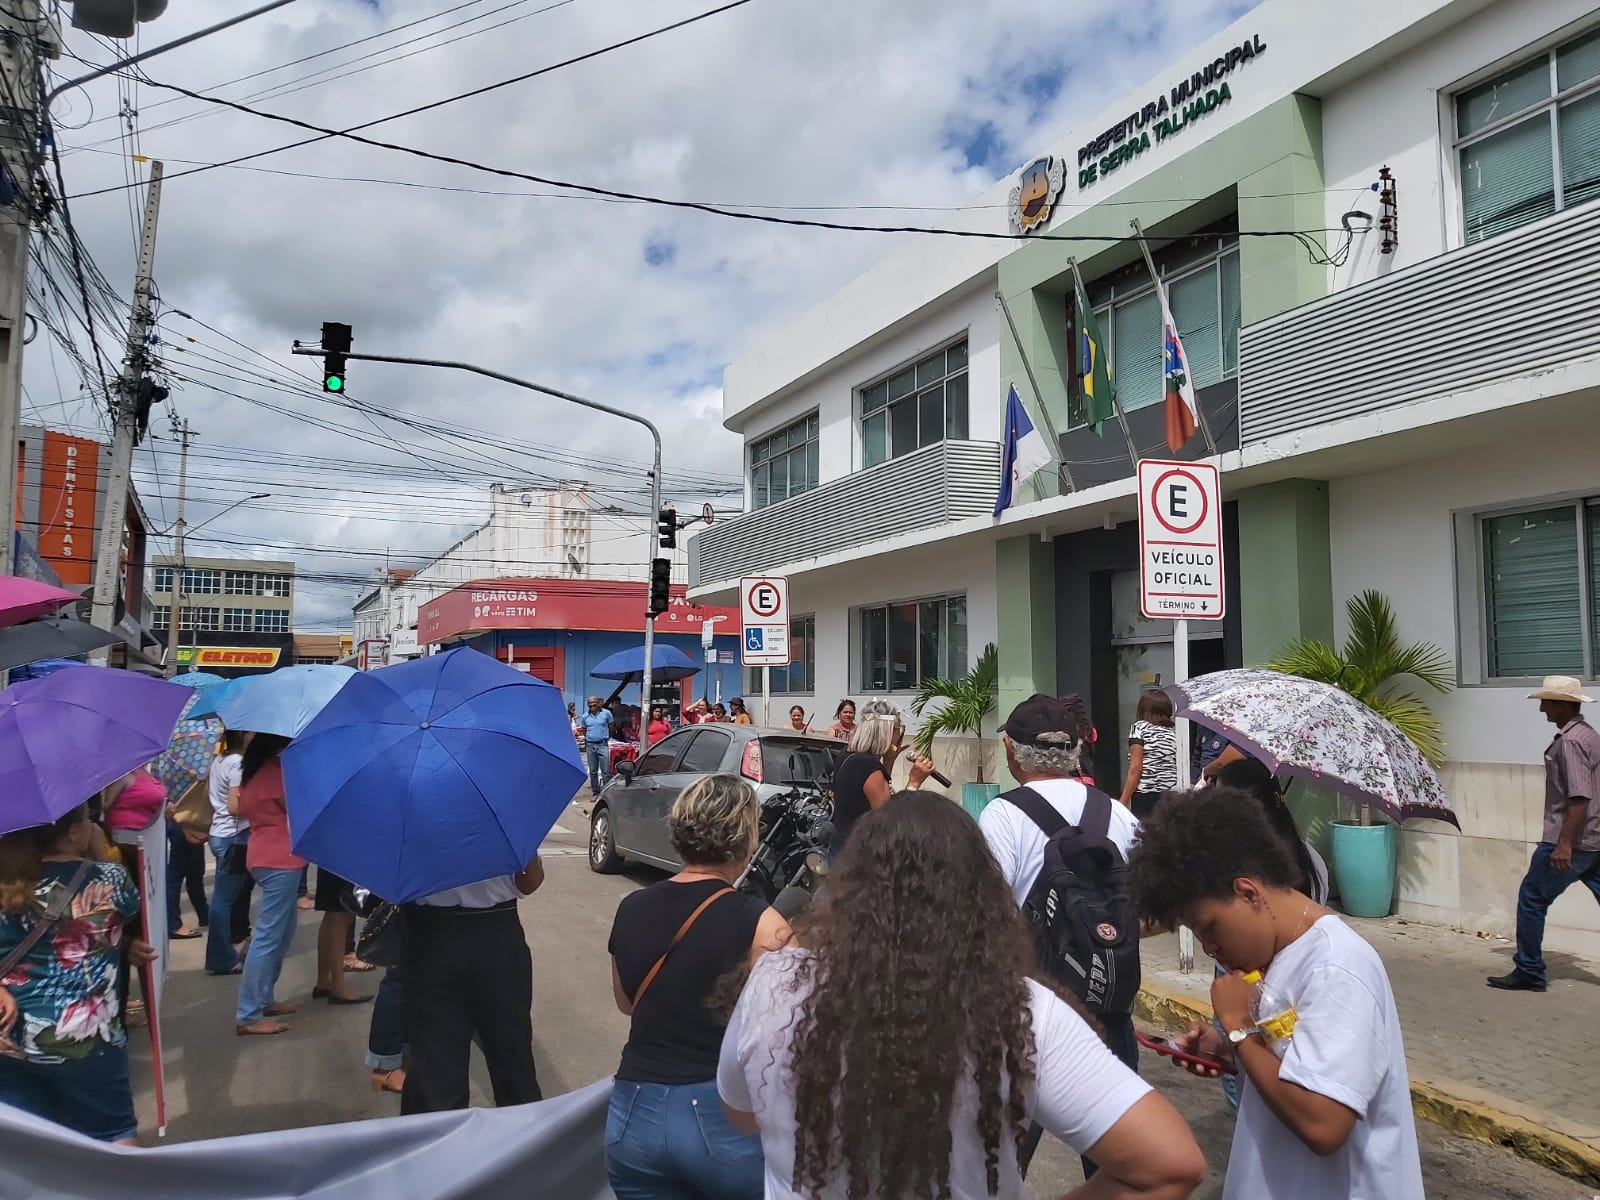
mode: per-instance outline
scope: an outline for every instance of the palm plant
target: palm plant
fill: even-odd
[[[928,756],[935,737],[949,735],[981,736],[984,721],[995,708],[999,675],[997,646],[991,642],[983,649],[970,671],[958,677],[930,679],[923,684],[911,706],[914,715],[923,719],[925,710],[937,700],[943,703],[923,720],[913,740],[918,754]],[[978,783],[985,782],[981,748],[977,758]]]
[[[1437,768],[1445,758],[1445,742],[1442,725],[1425,702],[1400,681],[1407,676],[1442,694],[1454,688],[1454,667],[1446,652],[1430,642],[1401,645],[1393,606],[1383,594],[1370,589],[1345,602],[1350,631],[1342,650],[1317,640],[1296,640],[1284,648],[1266,667],[1340,688],[1394,725]],[[1369,813],[1364,804],[1361,824],[1368,824]]]

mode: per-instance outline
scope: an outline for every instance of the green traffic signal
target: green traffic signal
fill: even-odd
[[[325,390],[331,392],[338,392],[342,391],[344,384],[341,376],[334,374],[325,377],[324,386]]]

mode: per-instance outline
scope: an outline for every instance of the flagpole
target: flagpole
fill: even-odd
[[[1136,218],[1129,222],[1137,236],[1139,244],[1154,284],[1163,298],[1163,309],[1168,307],[1164,299],[1165,293],[1154,259],[1145,240],[1145,235],[1140,221]],[[1195,388],[1195,415],[1211,456],[1217,456],[1218,451],[1210,430],[1208,422],[1198,398],[1198,388]]]
[[[1124,439],[1135,473],[1138,469],[1139,455],[1131,434],[1125,412],[1113,388],[1111,398],[1114,412]],[[1071,257],[1068,261],[1077,286],[1077,294],[1087,297],[1088,292],[1080,272],[1076,257]],[[1079,322],[1083,321],[1083,316],[1079,313]]]
[[[1061,453],[1060,440],[1050,415],[1044,396],[1022,343],[1021,338],[1005,297],[997,290],[995,296],[1007,323],[1027,377],[1040,406],[1040,417],[1049,436],[1052,458],[1058,462],[1059,477],[1069,493],[1077,490],[1069,468]]]

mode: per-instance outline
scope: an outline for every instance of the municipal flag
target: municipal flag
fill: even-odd
[[[1169,451],[1177,453],[1197,433],[1199,418],[1197,398],[1188,363],[1174,319],[1171,313],[1165,289],[1158,281],[1157,286],[1161,304],[1163,327],[1166,438]]]
[[[994,512],[997,516],[1012,504],[1018,486],[1052,461],[1053,457],[1045,441],[1033,424],[1013,384],[1008,394],[1001,481]]]
[[[1074,307],[1079,352],[1078,363],[1087,421],[1097,435],[1102,433],[1103,423],[1115,414],[1115,387],[1104,343],[1090,303],[1080,279],[1076,284]]]

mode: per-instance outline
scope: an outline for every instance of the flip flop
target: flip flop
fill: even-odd
[[[282,1023],[262,1020],[248,1025],[236,1025],[236,1035],[241,1037],[248,1036],[271,1036],[288,1032],[291,1027]]]
[[[205,935],[199,930],[187,928],[183,928],[178,931],[169,933],[169,940],[189,940],[201,938]]]

